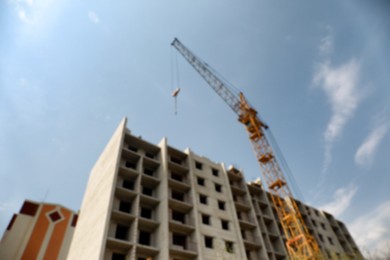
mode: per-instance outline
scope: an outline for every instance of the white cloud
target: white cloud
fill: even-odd
[[[340,188],[336,190],[333,196],[333,201],[329,203],[319,207],[320,208],[325,211],[330,213],[338,217],[348,208],[352,200],[358,189],[358,187],[357,186],[353,184],[349,184],[348,186]]]
[[[330,26],[326,26],[325,28],[327,31],[327,35],[321,39],[319,49],[320,56],[321,55],[327,56],[333,52],[333,42],[334,44],[333,30]]]
[[[377,150],[378,146],[387,133],[389,129],[389,125],[388,123],[384,123],[376,128],[372,130],[372,131],[369,135],[364,141],[358,149],[355,155],[355,162],[360,166],[368,166],[373,162],[376,150]]]
[[[30,6],[32,6],[34,4],[34,0],[26,0],[25,2]]]
[[[383,203],[378,206],[373,210],[364,215],[357,218],[349,225],[349,229],[356,242],[361,249],[368,250],[371,252],[378,251],[376,252],[381,252],[387,249],[388,250],[387,246],[390,242],[390,200]]]
[[[327,96],[332,110],[332,115],[324,133],[325,145],[325,155],[324,170],[325,172],[331,161],[331,152],[333,143],[341,134],[343,129],[347,122],[353,115],[360,102],[361,97],[358,91],[358,83],[360,67],[360,63],[354,59],[338,67],[332,67],[328,61],[323,62],[319,67],[314,77],[314,84],[321,87]]]
[[[98,16],[95,12],[91,11],[88,12],[88,17],[92,22],[97,24],[100,21]]]
[[[32,20],[28,18],[24,9],[20,9],[18,12],[18,16],[20,20],[27,24],[32,24]]]

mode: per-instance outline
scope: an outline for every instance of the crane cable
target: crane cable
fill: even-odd
[[[173,54],[174,51],[172,47],[171,48],[171,93],[173,94],[171,94],[174,98],[174,114],[177,115],[177,96],[180,91],[180,76],[178,62],[177,53]],[[176,82],[175,79],[175,75],[176,77]],[[175,55],[175,57],[172,56]]]
[[[297,183],[295,178],[290,169],[276,140],[274,137],[272,132],[270,128],[268,128],[265,132],[269,138],[271,145],[274,149],[276,156],[279,160],[284,171],[285,175],[288,180],[288,181],[293,187],[292,192],[295,193],[293,197],[298,198],[303,202],[305,201],[303,194]]]

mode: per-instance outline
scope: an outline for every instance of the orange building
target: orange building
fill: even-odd
[[[57,204],[42,203],[26,200],[20,210],[19,214],[14,214],[4,234],[0,243],[0,259],[20,259],[24,260],[37,259],[65,259],[67,254],[77,220],[78,216],[75,212]]]

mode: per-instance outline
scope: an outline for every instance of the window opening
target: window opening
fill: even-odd
[[[127,240],[129,228],[128,226],[121,225],[117,225],[115,234],[115,238],[123,240]]]
[[[204,237],[205,247],[209,248],[213,248],[213,238],[208,236],[206,236]]]
[[[131,212],[131,206],[132,206],[131,202],[121,201],[120,200],[119,207],[119,211],[129,213]]]

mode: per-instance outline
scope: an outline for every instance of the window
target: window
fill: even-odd
[[[221,223],[222,229],[227,230],[229,230],[229,222],[225,220],[221,220]]]
[[[143,170],[144,174],[151,176],[154,176],[154,170],[148,168],[144,168],[144,172]]]
[[[321,223],[321,225],[322,229],[326,230],[326,227],[324,223]]]
[[[139,235],[139,241],[138,239],[139,244],[146,245],[151,245],[151,233],[147,231],[140,230]]]
[[[213,248],[213,238],[208,236],[206,236],[204,237],[205,247],[209,248]]]
[[[130,150],[134,152],[137,152],[138,150],[139,149],[133,146],[129,145],[128,148]]]
[[[201,163],[197,161],[195,161],[195,165],[196,169],[202,170],[203,167],[201,166],[203,166],[202,163]]]
[[[131,202],[121,201],[120,200],[119,207],[119,211],[129,213],[131,212]]]
[[[122,186],[124,188],[132,190],[134,189],[134,183],[133,181],[125,180],[124,179]]]
[[[173,233],[172,236],[172,243],[175,245],[182,246],[185,250],[186,248],[186,236],[184,235]]]
[[[183,180],[183,176],[180,174],[179,173],[171,172],[171,178],[177,181],[178,181],[182,182]]]
[[[329,242],[332,246],[333,245],[333,241],[331,237],[328,237]]]
[[[218,170],[213,168],[212,171],[212,175],[218,177],[219,175],[219,171]]]
[[[319,235],[319,238],[321,242],[324,242],[323,237],[320,233]]]
[[[153,189],[148,187],[143,187],[142,192],[144,195],[153,196]]]
[[[115,238],[123,240],[127,240],[129,228],[128,226],[121,225],[117,225],[115,233]]]
[[[233,242],[229,241],[225,241],[225,247],[227,252],[232,253],[234,252],[234,249]]]
[[[241,212],[236,211],[238,212],[236,212],[237,218],[241,220],[242,218]]]
[[[124,260],[126,259],[126,255],[124,254],[118,253],[114,253],[113,252],[112,257],[111,259],[114,260]]]
[[[148,208],[146,208],[142,207],[141,210],[141,217],[149,219],[152,219],[152,209]]]
[[[198,177],[197,180],[198,185],[203,186],[205,186],[205,179],[200,177]]]
[[[154,159],[155,157],[155,155],[153,153],[149,152],[145,152],[145,156],[149,158]]]
[[[173,210],[172,211],[172,219],[180,222],[184,224],[185,224],[185,213],[180,212]]]
[[[220,193],[222,192],[222,186],[219,184],[215,183],[215,190]]]
[[[210,216],[205,214],[202,214],[202,223],[208,225],[210,225]]]
[[[184,193],[182,192],[176,191],[174,190],[173,189],[171,194],[173,199],[181,201],[184,201]]]
[[[136,169],[136,163],[135,162],[127,161],[126,160],[125,166],[128,168]]]
[[[246,239],[246,234],[245,230],[241,230],[242,238],[245,239]]]
[[[225,202],[221,201],[218,201],[218,208],[221,210],[225,210]]]
[[[207,204],[207,196],[201,194],[199,195],[200,203],[205,204]]]

